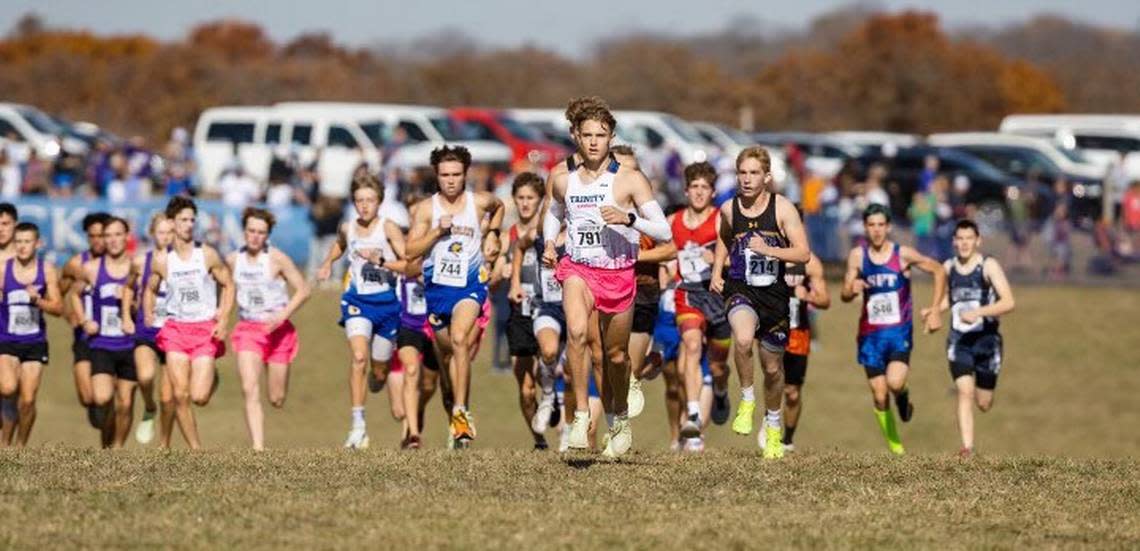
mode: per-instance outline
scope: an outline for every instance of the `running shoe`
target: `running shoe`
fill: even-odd
[[[783,448],[785,453],[792,453],[795,451],[795,447],[793,443],[787,443],[783,445]]]
[[[531,420],[531,428],[534,433],[542,434],[551,426],[550,422],[556,409],[555,398],[555,394],[551,386],[548,393],[544,388],[537,404],[537,409]]]
[[[460,410],[452,415],[450,426],[451,432],[454,437],[456,444],[465,443],[475,438],[475,429],[470,414],[464,410]]]
[[[566,453],[569,449],[569,440],[571,429],[571,424],[565,424],[560,432],[560,436],[558,450],[559,453]]]
[[[717,425],[723,425],[727,422],[731,412],[730,400],[726,391],[723,395],[718,396],[714,394],[713,405],[710,417],[713,423]]]
[[[345,448],[350,449],[364,449],[369,447],[369,439],[364,427],[352,429],[349,434],[344,445]]]
[[[548,449],[549,445],[545,438],[541,438],[535,441],[533,449],[536,451],[544,451]]]
[[[150,443],[153,439],[155,435],[155,423],[156,411],[144,411],[142,418],[135,432],[135,438],[137,442],[144,445]]]
[[[753,416],[755,409],[755,401],[744,400],[739,403],[737,414],[732,424],[733,431],[739,434],[746,435],[750,434],[753,428]]]
[[[764,430],[766,434],[766,440],[763,452],[764,459],[781,459],[784,455],[784,447],[782,443],[782,428],[778,426],[765,425]]]
[[[377,376],[374,370],[369,369],[367,376],[367,384],[370,392],[375,394],[380,392],[384,387],[386,381],[381,381]]]
[[[644,365],[648,366],[648,370],[642,372],[642,380],[653,380],[660,375],[663,369],[664,362],[662,354],[657,351],[652,351],[647,354]]]
[[[888,442],[888,446],[889,450],[892,454],[900,456],[905,455],[905,451],[904,446],[900,443],[896,443]]]
[[[898,408],[900,420],[903,422],[909,422],[913,415],[915,408],[913,403],[909,397],[909,392],[903,392],[896,396],[896,400],[895,401]]]
[[[615,419],[614,425],[609,432],[609,439],[602,454],[606,459],[616,459],[627,453],[632,446],[632,432],[628,416],[620,416]]]
[[[683,449],[686,452],[695,453],[699,453],[705,450],[704,438],[698,437],[686,439]]]
[[[416,450],[420,449],[421,445],[421,438],[417,435],[408,435],[401,441],[400,448],[403,450]]]
[[[692,414],[683,422],[680,428],[680,434],[682,438],[689,439],[699,438],[701,435],[701,429],[698,415]]]
[[[973,448],[964,447],[959,450],[958,455],[959,459],[970,459],[973,455]]]
[[[642,413],[645,403],[644,395],[641,386],[641,381],[631,377],[627,397],[627,403],[628,415],[630,419],[638,417]]]
[[[568,441],[568,447],[574,449],[583,450],[589,448],[588,437],[588,432],[590,419],[588,414],[576,414],[570,429]]]

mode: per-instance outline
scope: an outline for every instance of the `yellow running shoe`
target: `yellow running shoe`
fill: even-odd
[[[466,411],[460,410],[452,415],[450,426],[452,435],[457,443],[472,440],[476,437],[474,427],[471,423]]]
[[[774,426],[765,424],[764,428],[766,440],[762,456],[766,459],[781,459],[784,455],[784,447],[782,443],[782,428],[778,426]]]
[[[733,431],[739,434],[746,435],[751,433],[753,426],[753,416],[755,408],[755,401],[741,401],[739,405],[737,414],[732,424]]]

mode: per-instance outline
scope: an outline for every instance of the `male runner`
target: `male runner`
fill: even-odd
[[[14,256],[14,228],[18,221],[18,211],[14,205],[4,201],[0,206],[0,262],[5,262]],[[17,399],[0,398],[0,446],[6,446],[11,445],[18,423],[18,410]],[[0,311],[5,307],[0,304]]]
[[[785,451],[794,452],[793,438],[802,414],[802,390],[805,380],[812,337],[809,306],[821,310],[829,309],[830,299],[825,281],[822,261],[812,253],[810,259],[806,264],[790,263],[786,265],[785,281],[791,292],[789,300],[789,341],[784,357],[785,383],[784,429],[783,442]],[[761,448],[766,446],[761,440]]]
[[[71,284],[80,277],[83,264],[104,254],[103,232],[104,224],[110,217],[107,213],[97,212],[86,215],[81,222],[88,241],[88,249],[72,257],[64,266],[60,276],[60,290],[63,296],[65,306],[69,309],[73,303],[69,297],[73,293],[78,294],[84,311],[69,311],[65,314],[73,329],[73,375],[78,398],[81,405],[87,408],[89,423],[95,428],[102,431],[104,445],[109,445],[113,437],[113,432],[104,428],[111,426],[106,423],[107,408],[94,407],[91,383],[91,360],[87,336],[79,324],[80,317],[85,314],[90,315],[90,295],[88,290],[79,285]]]

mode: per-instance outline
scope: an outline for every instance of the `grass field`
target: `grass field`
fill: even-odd
[[[69,371],[69,340],[60,324],[52,324],[53,360],[40,396],[40,416],[29,451],[0,451],[0,547],[83,547],[168,545],[173,547],[427,545],[568,546],[579,543],[614,547],[752,547],[764,544],[804,547],[935,546],[941,547],[1088,546],[1130,548],[1140,547],[1140,441],[1135,431],[1140,424],[1139,292],[1135,290],[1018,287],[1018,310],[1003,323],[1006,359],[994,410],[978,419],[978,457],[967,463],[958,462],[951,387],[944,359],[945,334],[917,337],[911,386],[918,412],[902,432],[910,457],[889,458],[874,423],[864,377],[853,361],[857,307],[839,304],[818,318],[822,343],[812,357],[795,455],[775,465],[758,460],[754,439],[735,436],[725,427],[713,427],[704,456],[668,454],[661,381],[646,384],[647,411],[634,422],[635,454],[623,464],[594,464],[590,455],[568,458],[532,452],[518,411],[513,377],[491,374],[486,345],[476,366],[473,395],[480,437],[468,454],[444,453],[443,414],[435,402],[428,411],[427,449],[413,455],[395,451],[399,429],[389,416],[386,396],[371,399],[368,414],[373,449],[354,454],[339,449],[349,424],[346,386],[347,356],[332,294],[319,294],[296,319],[303,341],[285,410],[267,412],[268,453],[248,453],[238,385],[231,356],[222,361],[223,383],[213,403],[198,413],[207,452],[166,454],[137,447],[113,454],[92,449],[97,439],[76,403]],[[924,305],[930,289],[919,284],[915,294]]]

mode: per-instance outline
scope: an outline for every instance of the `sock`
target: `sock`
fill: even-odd
[[[615,414],[610,413],[606,413],[605,415],[605,419],[608,427],[613,427],[615,423],[615,418],[616,418]]]
[[[690,417],[697,416],[699,417],[700,409],[699,401],[693,400],[689,400],[687,403],[687,412]]]
[[[452,415],[454,415],[460,412],[462,412],[466,413],[468,409],[464,406],[456,405],[452,407]]]
[[[746,401],[755,402],[754,386],[749,386],[741,389],[742,400]]]
[[[366,427],[364,413],[365,409],[362,405],[358,407],[352,407],[351,411],[352,413],[352,429],[362,429]]]
[[[902,411],[906,411],[909,403],[909,389],[905,387],[899,392],[895,396],[895,400],[900,412]]]
[[[549,394],[554,389],[554,377],[555,365],[548,365],[539,358],[539,372],[538,380],[544,394]]]
[[[889,409],[884,411],[875,409],[875,414],[882,433],[890,446],[901,446],[901,440],[898,434],[893,414]]]
[[[781,410],[777,409],[778,410],[766,410],[766,416],[765,421],[768,426],[775,427],[782,427],[781,416]]]
[[[589,410],[575,410],[575,420],[582,418],[588,421],[589,419]]]
[[[783,441],[784,445],[792,444],[794,435],[796,428],[795,426],[784,426]]]

